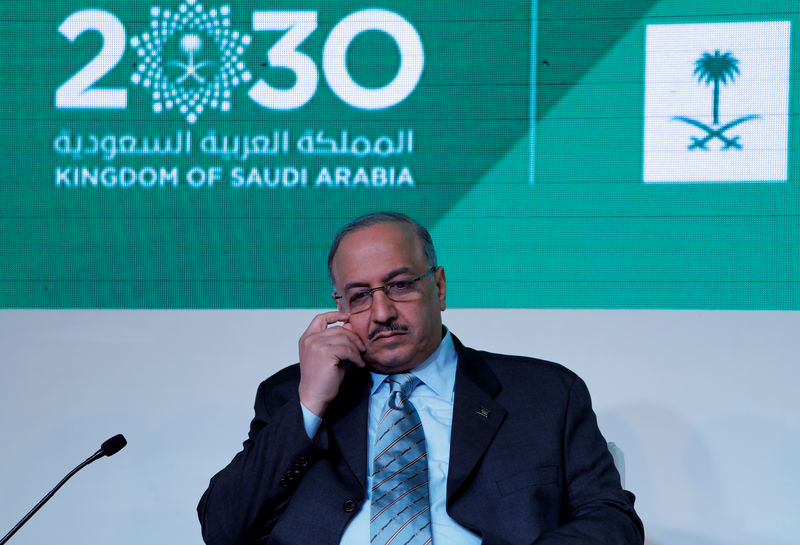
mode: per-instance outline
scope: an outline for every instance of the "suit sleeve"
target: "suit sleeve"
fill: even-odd
[[[213,477],[197,508],[204,541],[209,545],[246,545],[261,541],[275,524],[291,498],[292,492],[307,470],[325,451],[326,434],[323,427],[312,442],[306,432],[296,388],[276,388],[289,393],[282,396],[270,387],[270,380],[259,385],[255,403],[255,415],[250,425],[249,435],[241,450],[228,465]]]
[[[540,536],[534,543],[540,545],[642,545],[644,538],[643,524],[633,509],[634,495],[621,488],[619,474],[615,467],[606,442],[598,428],[588,390],[582,380],[577,376],[570,389],[564,427],[563,449],[566,498],[564,509],[565,521],[561,526]]]

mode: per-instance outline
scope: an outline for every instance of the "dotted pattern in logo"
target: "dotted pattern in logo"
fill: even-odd
[[[131,38],[130,43],[140,60],[130,79],[133,84],[149,90],[152,95],[152,111],[157,114],[176,108],[189,124],[193,124],[207,108],[228,112],[231,107],[232,88],[252,80],[252,75],[247,69],[242,59],[245,50],[252,40],[250,35],[231,30],[230,6],[226,5],[206,11],[203,5],[195,0],[184,0],[176,12],[151,6],[150,15],[150,31]],[[178,40],[177,44],[172,44],[171,51],[180,51],[176,59],[164,62],[165,47],[169,47],[171,40]]]

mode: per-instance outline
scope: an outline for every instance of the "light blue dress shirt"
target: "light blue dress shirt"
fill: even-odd
[[[429,482],[433,541],[433,545],[478,545],[481,540],[476,534],[460,525],[447,514],[445,506],[447,477],[448,473],[457,354],[449,330],[436,351],[427,359],[413,370],[412,374],[421,380],[421,384],[416,387],[409,398],[418,411],[425,434],[430,478]],[[373,441],[381,415],[389,396],[389,386],[384,380],[388,375],[372,373],[373,382],[369,408],[367,470],[367,498],[359,512],[346,528],[341,541],[341,545],[364,545],[370,542],[371,462],[373,455]],[[322,420],[301,404],[306,430],[310,438],[315,435]]]

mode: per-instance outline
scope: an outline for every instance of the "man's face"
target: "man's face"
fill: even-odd
[[[441,311],[445,309],[446,282],[443,269],[439,268],[432,274],[418,281],[414,287],[420,292],[416,300],[399,302],[390,300],[381,289],[373,293],[372,305],[368,310],[351,315],[348,327],[360,336],[366,345],[363,360],[378,372],[395,373],[411,369],[424,361],[441,343]],[[354,288],[373,288],[396,280],[409,280],[422,275],[429,269],[422,247],[412,228],[401,223],[381,223],[349,233],[341,242],[332,262],[332,271],[338,295],[345,295]],[[345,305],[339,309],[347,310]]]

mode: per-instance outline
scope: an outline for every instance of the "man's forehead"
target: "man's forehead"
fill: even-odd
[[[338,278],[342,274],[349,276],[358,271],[387,275],[404,267],[408,270],[415,269],[420,261],[425,262],[425,257],[417,236],[410,227],[399,223],[382,223],[360,229],[348,234],[342,239],[333,260],[333,268],[337,281],[341,280],[348,281],[353,279]]]
[[[342,256],[346,258],[348,253],[369,252],[400,252],[415,255],[420,248],[419,242],[412,228],[404,224],[393,222],[387,222],[365,227],[348,234],[342,240],[335,257]]]

